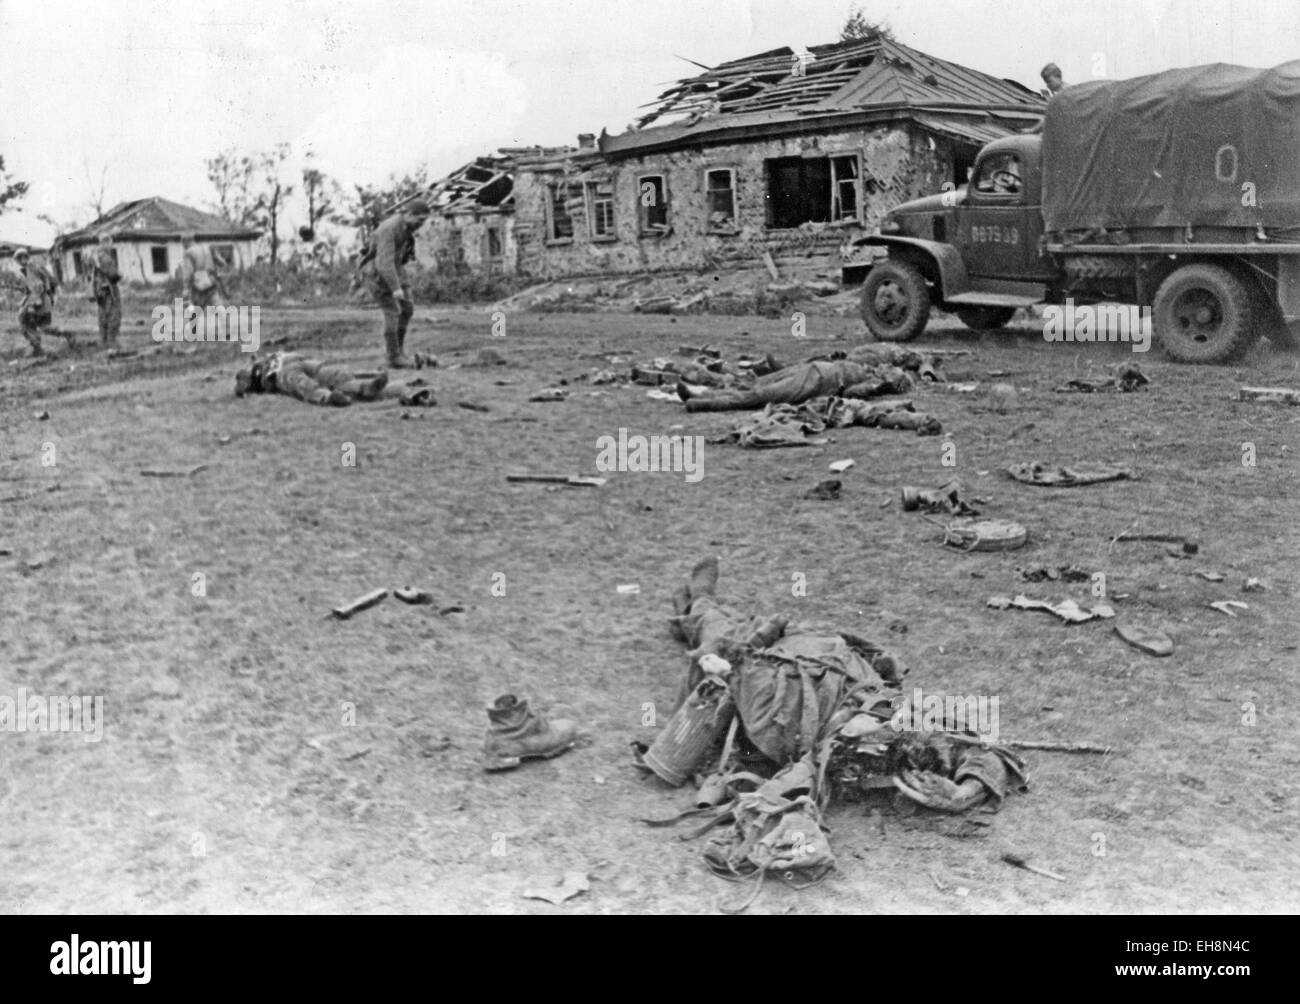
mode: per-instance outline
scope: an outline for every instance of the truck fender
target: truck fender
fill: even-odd
[[[926,278],[936,283],[941,299],[969,291],[970,285],[964,262],[958,250],[950,244],[905,236],[883,235],[872,235],[855,241],[855,246],[880,246],[892,251],[897,248],[897,258],[913,261],[922,271]]]

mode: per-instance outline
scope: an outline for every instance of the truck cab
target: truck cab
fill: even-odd
[[[1018,135],[996,140],[982,149],[970,173],[969,183],[959,189],[906,202],[887,214],[880,226],[880,235],[944,243],[959,251],[969,277],[1012,280],[1050,279],[1053,265],[1042,252],[1041,174],[1040,135]],[[859,243],[889,243],[868,237]]]

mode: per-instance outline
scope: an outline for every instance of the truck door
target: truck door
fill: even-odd
[[[957,213],[957,232],[951,242],[961,251],[969,276],[1026,281],[1043,278],[1050,274],[1049,263],[1040,257],[1039,242],[1042,231],[1039,182],[1031,163],[1026,163],[1018,151],[999,150],[986,152],[976,164],[965,200]]]

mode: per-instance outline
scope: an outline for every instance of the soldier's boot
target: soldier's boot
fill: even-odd
[[[577,729],[574,723],[566,720],[548,721],[530,710],[527,702],[512,694],[503,694],[487,710],[489,723],[485,739],[482,763],[483,769],[489,772],[517,768],[525,759],[548,758],[558,756],[572,747],[577,739]]]
[[[402,353],[402,338],[397,329],[385,328],[385,340],[387,355],[387,363],[390,368],[400,369],[413,367],[413,362]]]
[[[44,357],[44,353],[39,332],[34,330],[24,328],[22,332],[24,337],[32,347],[32,358]]]

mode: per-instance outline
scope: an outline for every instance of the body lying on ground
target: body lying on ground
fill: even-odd
[[[868,345],[855,349],[840,358],[817,358],[782,368],[756,379],[752,387],[715,390],[693,387],[685,380],[679,381],[677,391],[689,411],[756,410],[771,404],[799,404],[820,396],[862,399],[889,394],[903,394],[914,388],[914,379],[906,370],[911,370],[931,379],[939,379],[932,364],[919,353],[889,345]]]
[[[317,405],[347,406],[356,401],[371,401],[381,399],[396,399],[405,405],[434,405],[432,388],[423,385],[423,380],[390,383],[386,374],[363,378],[344,367],[294,352],[277,352],[256,358],[251,365],[236,374],[235,396],[242,397],[249,393],[280,393]]]
[[[665,826],[689,815],[711,815],[695,835],[729,824],[702,852],[706,866],[724,878],[770,873],[817,882],[836,864],[821,814],[833,792],[850,797],[886,786],[929,808],[961,813],[987,802],[999,803],[1011,787],[1024,788],[1023,764],[1015,754],[945,720],[938,730],[913,732],[900,714],[905,705],[900,686],[904,670],[896,656],[859,636],[792,625],[783,617],[748,617],[717,599],[717,559],[702,560],[673,597],[675,634],[690,648],[688,669],[672,716],[652,746],[637,752],[637,764],[676,786],[693,774],[703,778],[694,808],[673,820],[646,821]],[[721,759],[714,738],[721,739]]]

